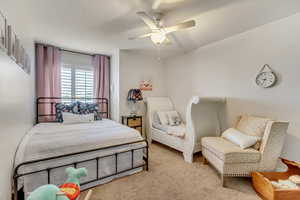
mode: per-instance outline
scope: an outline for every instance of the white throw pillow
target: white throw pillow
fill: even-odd
[[[161,111],[157,112],[159,119],[159,120],[162,125],[169,125],[169,121],[167,116],[167,112],[165,111]]]
[[[260,137],[255,136],[251,136],[243,133],[238,130],[233,128],[230,128],[223,132],[222,137],[239,146],[243,149],[249,148],[250,147],[256,144],[260,139]]]
[[[180,116],[177,111],[173,110],[175,111],[170,111],[166,112],[168,118],[169,124],[169,125],[173,126],[177,126],[181,124],[181,120]]]
[[[160,120],[157,112],[154,112],[153,114],[153,118],[152,119],[153,123],[158,124],[160,124]]]
[[[68,124],[85,123],[89,123],[94,121],[94,113],[86,114],[75,114],[67,112],[62,112],[63,122],[63,124]]]

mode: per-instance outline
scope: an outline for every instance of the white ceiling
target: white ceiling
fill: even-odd
[[[35,40],[44,42],[72,49],[77,49],[83,51],[104,53],[116,48],[125,49],[138,49],[143,52],[152,54],[158,51],[149,39],[144,39],[129,41],[128,37],[146,33],[150,30],[147,27],[135,13],[138,11],[144,11],[153,12],[151,9],[152,0],[25,0],[1,0],[18,7],[19,14],[19,18],[25,22],[29,26]],[[175,33],[171,36],[173,44],[162,48],[161,53],[163,57],[173,56],[229,37],[256,27],[294,14],[300,11],[300,0],[186,0],[181,3],[161,5],[160,10],[165,14],[164,21],[164,25],[173,25],[179,22],[190,19],[196,19],[197,27],[187,30]]]

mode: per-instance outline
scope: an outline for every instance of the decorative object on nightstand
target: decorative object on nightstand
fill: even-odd
[[[136,116],[129,115],[127,116],[122,116],[122,124],[127,125],[129,127],[133,128],[137,130],[142,134],[142,122],[143,124],[142,116],[134,115]]]
[[[138,102],[143,100],[142,93],[140,89],[130,89],[128,93],[127,100],[128,101],[131,112],[131,115],[134,116],[136,115],[139,108]]]

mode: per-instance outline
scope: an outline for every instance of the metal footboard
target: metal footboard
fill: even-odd
[[[18,165],[14,168],[13,177],[13,200],[20,200],[24,199],[25,195],[24,193],[18,191],[18,187],[19,179],[25,176],[35,174],[41,172],[47,172],[47,183],[50,184],[51,182],[51,171],[58,168],[73,166],[75,168],[77,168],[78,164],[90,161],[96,161],[96,178],[92,180],[81,183],[81,187],[82,186],[95,182],[111,177],[136,169],[144,167],[144,170],[148,171],[149,167],[148,160],[149,152],[149,148],[147,140],[141,140],[135,142],[127,143],[99,148],[94,149],[90,150],[73,153],[57,156],[41,159],[25,162]],[[110,148],[118,147],[133,144],[140,143],[145,142],[147,146],[135,148],[129,150],[118,152],[103,156],[99,156],[89,159],[72,162],[70,163],[48,168],[35,171],[32,171],[24,173],[19,173],[20,168],[27,165],[34,164],[41,162],[53,160],[61,158],[65,158],[82,154],[103,150]],[[110,157],[115,156],[115,166],[114,173],[102,177],[99,173],[99,162],[104,158]],[[129,169],[118,171],[118,156],[123,153],[127,153],[131,151],[131,166]],[[143,164],[134,167],[134,152],[143,149]]]

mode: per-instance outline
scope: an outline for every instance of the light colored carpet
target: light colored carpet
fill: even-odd
[[[260,199],[252,189],[250,179],[244,178],[231,178],[226,180],[227,188],[222,188],[221,186],[219,177],[215,170],[209,165],[204,165],[199,161],[201,160],[200,155],[195,156],[196,161],[192,164],[185,163],[183,160],[182,154],[176,151],[159,144],[153,143],[150,148],[150,168],[148,172],[144,171],[140,173],[122,178],[106,184],[97,187],[93,189],[93,194],[91,200],[194,200],[198,199],[205,200],[255,200]],[[84,192],[81,196],[85,196]]]

